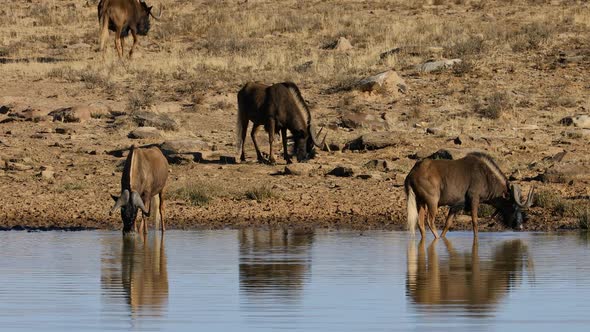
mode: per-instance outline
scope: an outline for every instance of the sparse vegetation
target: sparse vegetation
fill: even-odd
[[[246,191],[244,195],[247,199],[254,200],[261,202],[276,197],[276,195],[273,191],[269,186],[259,186],[250,189]]]
[[[480,115],[487,118],[492,119],[499,119],[505,111],[511,108],[510,100],[508,94],[504,92],[497,92],[486,98],[485,103],[481,103],[480,101],[476,101],[473,107],[475,112]]]
[[[208,204],[211,200],[217,197],[221,196],[220,188],[207,184],[201,181],[197,181],[183,186],[170,191],[170,198],[184,201],[190,205],[195,206],[204,206]]]
[[[586,207],[579,210],[577,214],[578,225],[580,229],[589,230],[590,228],[590,207]]]

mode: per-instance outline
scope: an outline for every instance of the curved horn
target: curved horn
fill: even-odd
[[[159,8],[158,12],[159,12],[157,16],[155,16],[150,10],[150,15],[156,20],[160,20],[160,18],[162,14],[162,7],[161,5],[157,8]]]
[[[126,188],[121,194],[121,195],[117,200],[115,203],[115,204],[109,213],[111,215],[118,209],[127,204],[129,200],[129,192]]]
[[[321,134],[322,129],[323,131],[323,126],[320,130],[319,133],[316,134],[315,127],[312,122],[309,125],[309,134],[311,137],[313,144],[320,149],[323,148],[323,143],[325,143],[325,138],[324,136],[324,140],[320,145],[317,141],[317,137]]]
[[[532,206],[532,205],[534,201],[534,185],[529,191],[526,202],[524,204],[527,208]]]
[[[512,184],[511,187],[513,201],[521,208],[527,208],[526,204],[528,203],[529,199],[523,204],[521,201],[521,190],[519,186],[515,184]]]
[[[139,194],[139,193],[134,191],[131,195],[131,201],[133,206],[141,209],[144,214],[149,215],[148,211],[145,206]]]

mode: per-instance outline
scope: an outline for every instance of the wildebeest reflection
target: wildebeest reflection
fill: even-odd
[[[310,249],[314,236],[312,232],[307,230],[296,230],[287,232],[280,230],[239,230],[240,256],[239,274],[241,291],[252,296],[271,293],[278,298],[289,300],[295,298],[300,292],[309,273],[311,262]]]
[[[169,289],[167,270],[167,262],[164,244],[164,237],[157,234],[147,236],[123,236],[122,243],[119,251],[113,250],[102,258],[101,284],[106,293],[114,297],[120,296],[122,289],[132,314],[144,314],[152,316],[159,316],[166,309]]]
[[[452,305],[453,310],[460,308],[469,312],[479,314],[476,316],[486,316],[502,298],[520,282],[526,269],[533,269],[532,261],[529,256],[527,246],[520,240],[507,240],[494,247],[490,257],[485,259],[480,259],[478,244],[474,239],[471,253],[461,253],[454,249],[452,243],[445,238],[444,242],[449,256],[443,259],[439,258],[436,249],[437,240],[433,241],[426,250],[424,241],[420,241],[417,250],[413,243],[408,247],[407,271],[407,294],[419,309],[429,310],[446,305]]]

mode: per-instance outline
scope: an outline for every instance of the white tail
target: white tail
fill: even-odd
[[[411,186],[408,186],[407,201],[407,225],[408,229],[413,236],[415,234],[415,230],[416,224],[418,220],[418,212],[416,198],[415,194]]]

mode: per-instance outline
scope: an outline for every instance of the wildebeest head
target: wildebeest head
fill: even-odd
[[[137,216],[138,209],[141,209],[144,214],[147,214],[148,212],[139,194],[135,191],[131,192],[125,188],[119,197],[112,195],[111,196],[115,203],[113,207],[110,212],[111,216],[117,209],[121,208],[121,216],[123,223],[123,231],[127,232],[131,231],[135,220]]]
[[[137,28],[137,33],[140,35],[147,35],[148,32],[150,28],[150,24],[149,17],[151,16],[158,21],[161,15],[161,10],[160,8],[160,12],[157,17],[152,13],[153,6],[148,6],[145,1],[140,1],[141,9],[142,10],[141,14],[136,26]]]
[[[510,190],[509,194],[496,204],[496,211],[495,215],[500,214],[502,215],[502,220],[505,225],[514,229],[521,230],[523,227],[523,212],[530,207],[533,203],[534,188],[531,188],[528,194],[525,202],[521,202],[521,190],[519,186],[515,184],[510,184]]]

